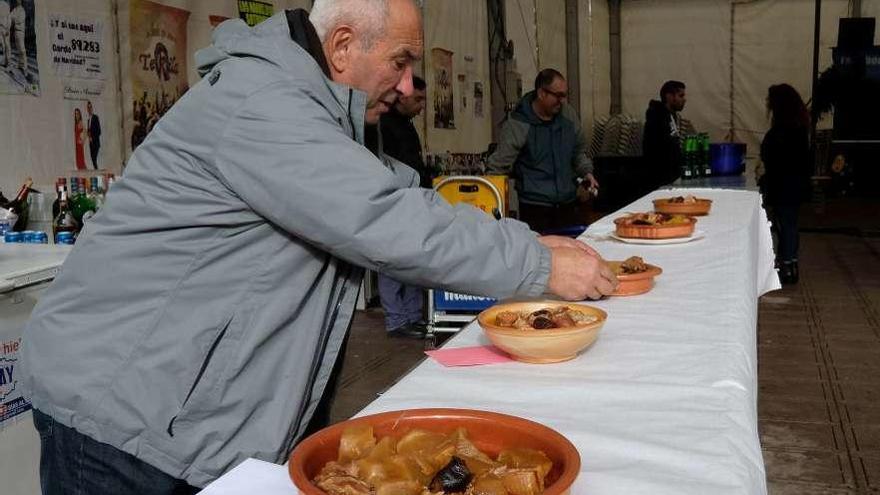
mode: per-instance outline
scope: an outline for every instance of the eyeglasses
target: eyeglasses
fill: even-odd
[[[558,99],[564,99],[568,97],[567,92],[556,92],[545,88],[541,88],[541,90],[557,98]]]

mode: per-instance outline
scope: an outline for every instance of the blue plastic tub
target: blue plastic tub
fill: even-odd
[[[745,171],[746,143],[727,142],[725,143],[712,143],[710,146],[710,165],[712,174],[717,176],[732,175],[740,175]]]
[[[587,229],[588,225],[571,225],[573,226],[564,227],[556,229],[552,229],[545,231],[541,232],[542,235],[557,235],[569,237],[576,238],[580,235]]]

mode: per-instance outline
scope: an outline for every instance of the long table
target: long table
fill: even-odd
[[[531,365],[517,362],[475,367],[447,368],[427,359],[359,414],[393,410],[426,407],[450,407],[483,409],[519,416],[543,423],[565,435],[579,450],[583,465],[571,494],[766,494],[765,475],[757,427],[757,366],[756,329],[758,296],[780,287],[773,265],[773,252],[768,223],[757,194],[749,191],[688,189],[656,191],[591,226],[581,237],[608,259],[622,259],[635,254],[664,269],[651,292],[639,296],[611,298],[592,303],[608,312],[608,319],[597,341],[573,361],[548,365]],[[711,215],[699,219],[697,228],[705,237],[686,243],[671,245],[633,245],[612,239],[613,219],[626,211],[651,211],[651,198],[690,194],[714,199]],[[249,461],[205,489],[206,494],[239,493],[236,482],[267,483],[260,493],[294,493],[283,467]],[[449,341],[445,347],[462,347],[489,343],[476,323],[472,323]],[[275,482],[279,489],[268,489]]]

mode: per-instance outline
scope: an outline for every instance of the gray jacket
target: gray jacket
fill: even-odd
[[[293,41],[283,12],[251,29],[239,20],[225,22],[215,32],[212,46],[198,53],[199,64],[209,73],[175,104],[131,157],[123,179],[109,192],[105,207],[88,223],[56,279],[37,305],[24,334],[23,367],[33,406],[98,441],[108,443],[194,485],[203,486],[249,456],[281,463],[303,431],[322,393],[353,312],[364,266],[407,283],[499,297],[540,295],[546,289],[551,256],[524,224],[511,220],[497,221],[470,206],[451,206],[432,191],[417,188],[414,171],[387,158],[384,163],[362,145],[366,94],[329,81],[306,51]]]
[[[524,95],[503,126],[496,151],[488,159],[488,169],[490,173],[513,176],[520,202],[533,204],[552,205],[571,203],[576,200],[577,179],[593,171],[592,161],[587,157],[588,144],[577,114],[570,105],[563,104],[562,111],[550,121],[542,121],[534,111],[531,105],[536,93],[532,91]]]

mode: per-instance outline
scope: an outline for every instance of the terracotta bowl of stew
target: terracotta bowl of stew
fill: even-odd
[[[629,296],[642,294],[648,292],[653,288],[656,276],[662,274],[662,269],[656,265],[647,264],[647,270],[642,272],[634,273],[618,273],[618,268],[621,263],[620,261],[608,261],[609,266],[616,274],[619,284],[612,296]]]
[[[617,236],[627,238],[652,239],[663,239],[687,237],[693,234],[696,223],[696,219],[691,217],[685,217],[685,220],[681,223],[650,225],[635,224],[631,223],[631,218],[627,216],[615,219],[616,228],[615,232]]]
[[[299,492],[308,495],[326,495],[311,482],[327,462],[337,460],[340,440],[344,430],[350,426],[371,425],[376,439],[391,435],[399,438],[412,429],[418,428],[434,432],[448,434],[461,427],[465,428],[472,443],[480,450],[494,459],[503,448],[529,448],[542,451],[553,462],[553,466],[545,478],[545,488],[542,495],[564,495],[568,493],[580,470],[580,456],[573,444],[561,434],[545,425],[515,416],[480,410],[443,408],[427,408],[392,411],[355,418],[332,425],[317,432],[303,440],[292,452],[288,466],[289,475]]]
[[[654,209],[656,212],[670,214],[678,214],[692,216],[704,216],[709,214],[712,204],[712,200],[708,199],[695,198],[695,202],[675,202],[673,198],[662,198],[653,200]]]
[[[504,351],[518,361],[543,364],[566,361],[574,358],[597,339],[599,332],[607,318],[607,313],[599,308],[587,305],[567,302],[547,301],[514,302],[494,305],[480,313],[477,318],[479,324],[492,344]],[[569,327],[540,329],[524,329],[502,326],[496,323],[498,314],[502,312],[526,312],[530,313],[543,309],[554,309],[564,306],[595,317],[595,321]]]

